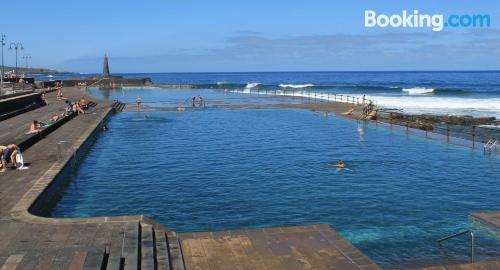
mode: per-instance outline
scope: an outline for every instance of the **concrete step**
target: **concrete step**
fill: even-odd
[[[154,231],[152,226],[147,224],[141,224],[141,270],[156,270],[156,254],[154,236]]]
[[[184,262],[180,245],[179,239],[170,232],[160,227],[136,221],[124,224],[122,229],[114,231],[105,246],[104,250],[87,251],[78,253],[72,261],[72,267],[75,269],[97,269],[120,270],[134,269],[149,270],[185,270]]]
[[[110,242],[106,248],[106,251],[108,255],[108,259],[104,268],[107,269],[115,270],[122,269],[123,265],[122,254],[123,249],[124,237],[125,233],[123,229],[119,231],[114,231],[112,235],[111,234]]]
[[[123,245],[122,254],[123,264],[123,269],[128,270],[133,270],[140,269],[140,260],[141,256],[140,252],[139,239],[141,239],[141,235],[140,226],[139,222],[130,222],[126,224],[125,228]]]
[[[84,264],[82,268],[84,270],[86,270],[101,269],[103,264],[106,257],[106,255],[104,251],[91,251],[87,252]]]
[[[155,230],[155,239],[156,253],[157,269],[162,270],[171,270],[170,263],[169,253],[167,239],[165,232],[159,230]]]
[[[169,248],[169,252],[171,265],[171,269],[174,270],[185,270],[184,262],[183,258],[180,244],[179,239],[175,236],[168,236],[167,239]]]

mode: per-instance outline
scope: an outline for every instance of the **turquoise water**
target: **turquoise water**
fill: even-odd
[[[387,267],[427,262],[467,261],[467,239],[449,241],[446,257],[435,243],[436,239],[463,229],[474,229],[478,235],[478,259],[500,258],[500,241],[469,222],[468,215],[475,211],[498,210],[500,205],[500,160],[493,156],[485,156],[481,153],[395,132],[388,129],[359,123],[305,110],[240,110],[208,109],[185,112],[152,112],[148,113],[126,112],[115,115],[109,125],[110,130],[101,135],[51,213],[52,217],[83,217],[145,214],[176,231],[204,231],[324,223],[329,224],[380,265]],[[349,170],[337,171],[334,165],[339,158],[345,160]]]

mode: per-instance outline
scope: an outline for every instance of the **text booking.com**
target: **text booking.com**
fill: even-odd
[[[399,14],[385,15],[387,14],[378,14],[373,10],[365,10],[365,27],[370,28],[375,27],[379,27],[383,28],[387,27],[400,28],[430,28],[434,31],[441,31],[446,27],[465,27],[486,28],[490,27],[491,20],[489,15],[479,14],[464,14],[460,15],[454,14],[446,16],[442,14],[420,14],[418,10],[414,10],[411,12],[404,10]]]

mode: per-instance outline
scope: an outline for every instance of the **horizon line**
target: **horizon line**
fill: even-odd
[[[490,69],[482,70],[476,69],[478,70],[342,70],[337,70],[339,71],[331,70],[303,71],[299,70],[293,71],[170,71],[148,72],[113,72],[110,74],[163,74],[167,73],[174,74],[197,73],[317,73],[321,72],[330,73],[366,73],[370,72],[374,73],[395,72],[402,72],[400,73],[409,72],[471,72],[500,72],[500,69]],[[80,74],[100,74],[100,72],[93,73],[91,72],[74,72]],[[65,72],[71,72],[70,70]]]

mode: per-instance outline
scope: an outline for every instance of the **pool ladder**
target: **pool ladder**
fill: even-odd
[[[468,230],[453,234],[437,240],[438,245],[441,247],[442,247],[442,242],[453,238],[467,234],[471,235],[470,236],[470,263],[472,263],[474,262],[475,250],[475,241],[474,234],[472,231]]]
[[[494,149],[496,152],[497,148],[499,139],[497,138],[492,138],[494,139],[490,139],[484,146],[484,153],[492,153]]]

